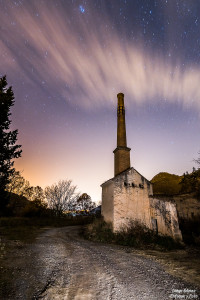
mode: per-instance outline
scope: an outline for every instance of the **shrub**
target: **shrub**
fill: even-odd
[[[183,239],[184,242],[189,245],[193,245],[200,246],[200,220],[199,216],[196,216],[192,218],[194,219],[188,219],[180,218],[179,220],[180,228],[182,233]]]
[[[168,250],[175,249],[184,247],[180,243],[175,241],[173,238],[166,236],[162,236],[158,235],[153,231],[144,225],[137,221],[131,220],[127,226],[122,227],[120,231],[114,233],[112,230],[112,226],[101,219],[97,219],[91,224],[85,227],[83,233],[85,238],[95,241],[112,243],[139,248],[149,248],[153,249],[158,248],[162,250]]]
[[[104,242],[111,242],[114,238],[114,233],[112,232],[112,228],[111,224],[104,222],[102,218],[97,218],[99,219],[94,219],[94,221],[83,229],[83,233],[84,237],[90,240]]]

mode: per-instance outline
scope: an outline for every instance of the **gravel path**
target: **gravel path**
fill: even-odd
[[[41,299],[94,300],[115,300],[144,299],[148,300],[183,299],[200,299],[198,290],[194,287],[166,273],[160,264],[148,258],[135,254],[127,248],[111,245],[100,244],[87,241],[78,236],[79,227],[68,227],[51,229],[47,229],[38,236],[35,243],[17,250],[13,255],[14,271],[14,277],[13,288],[5,299],[7,300],[14,299]]]

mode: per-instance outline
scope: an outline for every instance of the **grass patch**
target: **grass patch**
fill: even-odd
[[[91,240],[100,242],[111,243],[132,247],[140,249],[156,249],[163,250],[182,249],[183,245],[176,241],[172,238],[167,236],[162,236],[158,235],[153,231],[136,221],[130,221],[129,226],[122,228],[120,231],[113,233],[111,224],[106,223],[101,219],[97,219],[92,223],[84,227],[83,234],[85,238]]]
[[[199,274],[200,266],[200,249],[195,247],[191,247],[186,246],[185,249],[168,251],[146,250],[138,250],[140,255],[153,259],[158,262],[162,264],[166,271],[174,276],[178,277],[185,281],[195,285],[199,287],[200,289],[200,272]]]

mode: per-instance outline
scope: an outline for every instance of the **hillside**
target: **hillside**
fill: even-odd
[[[180,176],[172,174],[165,172],[161,172],[153,177],[151,181],[152,184],[153,182],[153,191],[155,195],[172,195],[179,194],[181,191],[181,184],[180,184],[183,178],[183,176]]]

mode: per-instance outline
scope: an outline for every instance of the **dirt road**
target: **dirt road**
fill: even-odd
[[[78,233],[80,228],[76,227],[69,227],[49,229],[44,230],[37,238],[34,243],[17,249],[12,255],[13,262],[12,275],[12,284],[4,294],[6,300],[12,299],[39,299],[96,300],[108,300],[151,299],[155,300],[176,299],[200,299],[198,290],[194,287],[181,281],[165,272],[161,265],[153,260],[136,254],[128,249],[119,246],[107,245],[90,242],[81,238]]]

